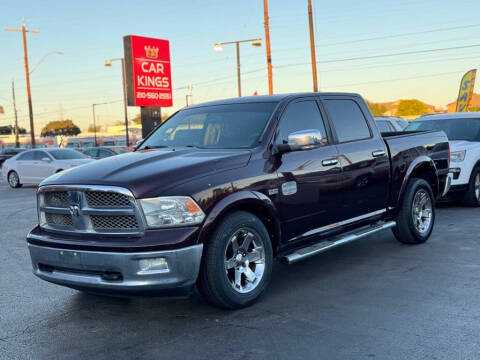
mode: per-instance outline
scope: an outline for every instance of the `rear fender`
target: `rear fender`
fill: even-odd
[[[411,178],[416,177],[424,178],[431,183],[435,199],[439,196],[439,183],[437,169],[434,162],[430,157],[424,155],[418,157],[412,161],[407,170],[403,179],[399,194],[398,195],[396,204],[395,209],[396,209],[395,213],[397,212],[402,202],[407,189],[408,184]]]

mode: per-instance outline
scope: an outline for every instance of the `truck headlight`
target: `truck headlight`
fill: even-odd
[[[459,162],[464,161],[466,153],[466,150],[462,150],[462,151],[451,152],[450,157],[450,161],[453,162]]]
[[[148,227],[156,228],[183,226],[199,224],[206,218],[204,213],[194,200],[189,197],[177,196],[173,196],[171,197],[160,197],[156,198],[140,199],[139,202],[143,211]]]

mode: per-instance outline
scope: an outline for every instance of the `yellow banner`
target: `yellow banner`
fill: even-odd
[[[472,97],[475,81],[476,75],[476,68],[467,72],[463,77],[461,81],[459,93],[458,97],[457,102],[456,112],[463,112],[467,111],[470,101]]]

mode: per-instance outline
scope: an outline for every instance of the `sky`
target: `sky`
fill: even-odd
[[[97,124],[110,125],[123,120],[121,63],[105,68],[104,60],[123,56],[123,36],[131,34],[170,40],[174,107],[162,109],[170,114],[185,105],[188,84],[193,84],[193,103],[237,96],[235,46],[225,46],[222,52],[213,52],[213,45],[218,42],[265,37],[263,11],[263,0],[248,0],[64,1],[14,1],[0,0],[0,102],[6,113],[0,116],[0,125],[13,124],[11,81],[15,80],[19,125],[28,128],[28,113],[21,33],[3,31],[3,27],[20,28],[23,16],[28,29],[40,29],[40,34],[27,34],[30,68],[34,67],[47,53],[62,51],[63,55],[49,54],[31,75],[31,85],[36,132],[51,120],[70,119],[84,130],[92,123],[92,103],[109,102],[96,108]],[[345,0],[327,1],[313,0],[313,12],[318,74],[320,91],[358,92],[370,101],[379,102],[416,98],[441,108],[456,99],[461,76],[468,70],[480,67],[480,2],[463,0],[371,0],[359,1]],[[312,91],[312,80],[307,10],[307,0],[269,0],[270,29],[274,93]],[[265,45],[254,47],[247,43],[241,45],[242,94],[268,94]],[[140,112],[138,107],[128,107],[129,118],[133,118]]]

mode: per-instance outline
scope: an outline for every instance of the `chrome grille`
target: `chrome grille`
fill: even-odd
[[[63,214],[47,213],[46,213],[46,221],[49,226],[60,227],[72,227],[73,225],[72,215]]]
[[[85,193],[88,205],[91,207],[110,207],[114,208],[119,207],[129,207],[131,206],[128,196],[118,193],[107,192],[97,191],[87,191]]]
[[[68,193],[64,191],[51,191],[53,192],[49,192],[45,193],[45,204],[49,206],[60,207],[65,206],[69,206],[68,197]]]
[[[138,228],[138,224],[135,216],[131,215],[116,215],[112,216],[98,215],[92,215],[91,218],[94,229],[106,230],[115,229],[134,229]]]
[[[50,186],[40,187],[38,191],[38,205],[40,226],[46,230],[75,233],[94,233],[124,235],[138,234],[144,230],[144,225],[140,210],[133,195],[127,190],[119,187],[101,186],[82,186]]]

